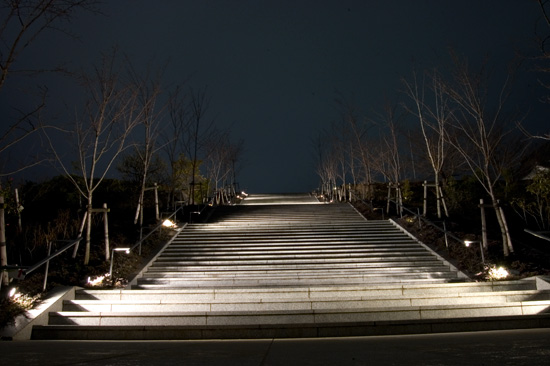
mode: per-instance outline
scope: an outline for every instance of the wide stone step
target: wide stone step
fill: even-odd
[[[194,263],[215,263],[231,261],[237,264],[240,261],[252,263],[262,262],[267,263],[272,263],[290,260],[333,260],[335,261],[350,258],[361,258],[367,260],[377,260],[385,258],[398,258],[398,256],[402,256],[408,259],[432,257],[424,251],[411,249],[413,250],[407,250],[383,252],[368,250],[348,252],[322,251],[315,253],[310,252],[300,253],[292,253],[276,251],[270,251],[264,254],[249,253],[225,254],[218,253],[189,255],[183,255],[176,253],[173,255],[164,255],[158,258],[158,263],[161,264],[166,261],[175,262],[173,261],[185,262],[190,260]]]
[[[346,256],[341,258],[327,257],[326,258],[320,257],[290,258],[279,258],[270,257],[269,259],[229,260],[217,260],[213,256],[207,260],[195,261],[191,259],[174,260],[169,258],[159,258],[154,265],[167,266],[242,266],[246,265],[248,266],[267,265],[272,266],[279,265],[284,266],[293,265],[313,265],[331,263],[340,263],[362,264],[369,261],[375,263],[379,261],[384,261],[391,265],[390,262],[416,264],[421,264],[424,262],[433,262],[433,258],[427,255],[407,256],[394,256],[390,255],[384,256],[379,255],[367,256],[364,255],[360,256]]]
[[[301,269],[300,271],[289,269],[279,270],[275,268],[269,269],[262,269],[252,268],[237,270],[229,269],[224,271],[217,268],[196,268],[195,270],[184,268],[172,271],[162,268],[149,271],[147,278],[171,277],[176,278],[203,277],[207,276],[216,277],[236,277],[241,278],[254,276],[263,277],[274,277],[291,276],[300,277],[305,276],[312,277],[328,277],[349,275],[350,276],[376,274],[409,273],[438,273],[443,272],[456,274],[447,267],[443,266],[435,267],[418,267],[405,266],[396,268],[388,267],[358,268],[334,267],[319,269],[314,267],[308,270]]]
[[[242,256],[255,255],[266,255],[266,253],[277,254],[283,254],[293,253],[301,255],[305,254],[309,255],[321,253],[328,254],[332,253],[337,254],[354,252],[355,253],[384,253],[401,252],[405,251],[410,252],[422,252],[423,248],[409,248],[405,246],[398,246],[386,248],[382,248],[366,247],[362,246],[358,247],[346,245],[335,247],[319,246],[304,246],[289,247],[281,246],[257,247],[233,248],[224,246],[214,248],[210,247],[206,248],[202,247],[192,248],[173,248],[163,251],[162,258],[178,256],[197,256],[216,255],[221,256],[232,255],[230,256],[238,255]]]
[[[202,280],[198,279],[189,279],[183,280],[174,279],[170,280],[150,279],[139,281],[133,288],[149,289],[172,288],[198,288],[202,287],[209,288],[239,288],[245,286],[253,287],[264,286],[276,287],[297,286],[305,286],[311,283],[312,279],[306,278],[270,279],[266,278],[260,279],[218,279],[207,278]],[[447,273],[440,274],[396,275],[349,277],[348,279],[339,279],[334,277],[314,280],[317,285],[348,285],[355,284],[362,285],[366,284],[373,285],[380,285],[386,283],[402,284],[407,283],[444,283],[454,280],[454,275]]]
[[[187,340],[214,339],[310,338],[319,337],[338,337],[440,333],[514,329],[545,328],[550,327],[550,317],[547,313],[538,315],[477,317],[438,319],[403,320],[370,322],[297,324],[226,325],[188,326],[78,326],[74,325],[46,326],[37,326],[33,328],[32,338],[39,340]]]
[[[258,302],[267,299],[276,299],[299,298],[303,299],[320,298],[352,297],[357,298],[418,297],[441,296],[454,297],[469,296],[467,294],[539,291],[534,280],[524,280],[520,281],[470,282],[436,284],[419,284],[367,286],[316,286],[276,288],[252,288],[218,289],[214,288],[173,290],[174,289],[152,290],[89,290],[81,289],[76,291],[76,299],[85,300],[141,300],[148,299],[174,301],[179,301],[185,299],[200,299],[204,300],[225,299],[253,299]]]
[[[370,263],[363,261],[358,261],[354,262],[346,261],[342,263],[325,262],[321,263],[305,263],[291,264],[287,262],[276,266],[272,265],[263,265],[259,264],[255,265],[223,265],[219,264],[215,266],[195,265],[179,265],[180,262],[158,263],[151,265],[148,269],[147,274],[160,271],[216,271],[256,271],[275,271],[289,270],[293,271],[318,269],[323,270],[335,268],[366,269],[381,269],[386,268],[391,269],[395,267],[411,267],[418,268],[427,266],[440,268],[442,266],[449,268],[440,261],[427,259],[427,260],[411,262],[412,261],[390,261],[384,260],[374,261]]]
[[[237,245],[240,247],[251,246],[266,247],[280,245],[303,245],[301,246],[316,245],[335,246],[351,244],[370,246],[387,246],[391,247],[397,245],[413,247],[415,246],[419,247],[418,243],[406,237],[392,237],[360,238],[356,239],[351,237],[317,238],[311,236],[304,238],[297,238],[263,237],[259,239],[240,237],[232,238],[219,237],[206,240],[207,239],[191,240],[187,241],[183,240],[175,240],[171,246],[177,248],[194,247],[207,246],[205,247],[216,246],[233,246]]]
[[[377,241],[384,239],[391,239],[402,240],[407,239],[407,242],[416,243],[414,240],[400,233],[395,231],[384,233],[339,232],[305,233],[285,233],[272,231],[262,234],[263,233],[227,232],[223,233],[209,232],[205,233],[193,232],[188,232],[184,234],[180,234],[174,241],[174,243],[184,244],[199,243],[206,243],[218,240],[223,240],[228,242],[241,241],[251,241],[255,240],[266,241],[275,239],[283,241],[288,241],[311,240],[314,238],[326,241],[330,240],[347,241],[368,242],[372,240]]]
[[[352,309],[382,307],[428,306],[441,305],[507,303],[530,301],[545,301],[550,300],[550,291],[514,291],[498,293],[491,292],[485,293],[469,293],[452,296],[437,294],[429,296],[407,297],[403,296],[371,297],[345,297],[305,299],[301,298],[277,298],[257,299],[253,297],[249,298],[235,298],[232,302],[225,299],[212,300],[208,301],[184,298],[177,301],[169,301],[165,299],[151,300],[152,299],[125,301],[89,300],[65,300],[63,304],[63,311],[68,312],[86,311],[91,312],[149,312],[216,311],[280,311],[287,310]]]
[[[424,267],[420,266],[416,267],[403,265],[402,267],[397,266],[393,267],[379,266],[350,268],[346,266],[342,267],[319,268],[313,267],[309,269],[301,269],[299,273],[293,268],[277,269],[267,268],[262,270],[257,268],[245,270],[236,270],[232,268],[225,270],[217,268],[208,269],[202,268],[191,269],[186,267],[177,267],[177,269],[171,269],[163,267],[158,267],[150,268],[147,277],[155,278],[161,276],[179,277],[200,276],[206,275],[213,276],[235,276],[233,277],[252,275],[266,275],[275,276],[279,275],[283,276],[288,274],[304,276],[310,275],[314,276],[319,274],[328,273],[335,275],[351,275],[364,272],[364,271],[389,273],[394,272],[408,272],[410,273],[436,271],[434,272],[448,271],[448,266],[441,265],[437,266]]]
[[[404,320],[438,319],[501,316],[535,315],[541,313],[547,313],[550,306],[550,300],[504,303],[458,304],[415,306],[407,306],[363,308],[313,309],[275,311],[212,311],[130,312],[114,312],[110,311],[102,312],[72,312],[66,311],[50,313],[50,325],[75,325],[98,326],[123,325],[130,326],[177,326],[200,325],[243,325],[341,323],[368,322]]]

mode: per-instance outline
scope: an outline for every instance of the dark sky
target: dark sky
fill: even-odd
[[[428,68],[447,62],[449,47],[477,62],[487,55],[497,68],[509,62],[518,51],[531,53],[539,11],[535,0],[478,0],[310,1],[260,1],[116,0],[101,6],[105,16],[82,15],[70,25],[81,38],[79,42],[63,36],[45,37],[23,56],[28,60],[53,64],[63,59],[73,68],[96,61],[98,54],[116,44],[139,66],[149,63],[168,64],[165,74],[167,83],[177,84],[185,82],[196,88],[206,87],[211,100],[209,114],[220,126],[231,127],[233,139],[244,139],[245,147],[238,179],[241,187],[253,192],[285,192],[314,190],[318,185],[312,139],[339,117],[334,99],[341,94],[367,114],[376,109],[388,99],[396,101],[403,99],[398,90],[401,76],[409,76],[413,67]],[[526,71],[520,95],[536,100],[535,75]],[[53,93],[64,86],[60,83],[50,86]]]

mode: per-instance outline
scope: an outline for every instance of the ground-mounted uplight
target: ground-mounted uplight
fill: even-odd
[[[34,305],[39,299],[41,295],[39,294],[32,296],[21,292],[14,286],[10,288],[7,294],[8,295],[8,299],[22,309],[27,310],[31,309]]]
[[[167,219],[163,221],[162,226],[166,228],[170,228],[172,229],[176,227],[177,226],[176,223],[169,219]]]
[[[466,247],[470,247],[472,244],[479,243],[481,256],[482,260],[482,263],[485,263],[485,259],[484,254],[482,243],[481,241],[478,241],[464,240],[464,244]]]
[[[94,278],[90,277],[88,277],[87,281],[87,285],[93,287],[95,287],[101,285],[105,279],[106,276],[104,275],[102,276],[98,276]]]
[[[489,269],[488,274],[488,279],[491,280],[499,280],[507,278],[509,276],[509,272],[503,267],[502,266],[497,268],[496,266],[493,266]]]

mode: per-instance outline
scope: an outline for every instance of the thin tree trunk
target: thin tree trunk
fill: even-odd
[[[501,233],[503,245],[503,253],[506,257],[510,255],[509,245],[508,241],[507,232],[507,227],[505,221],[502,216],[502,213],[500,209],[498,200],[494,197],[492,197],[492,202],[495,209],[497,220],[498,221]]]
[[[108,218],[108,212],[107,203],[104,203],[103,206],[104,211],[103,215],[104,223],[104,231],[105,251],[105,260],[108,261],[110,260],[110,246],[109,239]]]
[[[511,238],[505,215],[502,207],[500,206],[499,205],[499,209],[504,227],[505,232],[507,240],[507,244],[509,252],[512,253],[514,252],[514,248],[513,247]]]
[[[442,215],[441,212],[441,198],[439,186],[439,174],[436,173],[435,176],[435,184],[436,196],[437,216],[440,219]]]
[[[4,196],[0,194],[0,266],[7,266],[7,257],[6,240],[5,234],[4,201]],[[8,271],[0,271],[0,283],[3,287],[9,285]]]
[[[86,236],[85,240],[86,240],[85,250],[84,265],[88,265],[89,263],[90,257],[91,237],[92,215],[92,195],[90,192],[88,198],[87,215],[86,232]]]

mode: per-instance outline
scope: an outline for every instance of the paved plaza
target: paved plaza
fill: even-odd
[[[547,365],[550,358],[550,329],[523,330],[441,334],[429,335],[305,339],[207,341],[40,341],[0,342],[0,352],[3,364],[12,366],[56,365],[114,365],[118,366],[135,365],[241,365],[245,366],[332,365],[470,365],[528,366]]]

